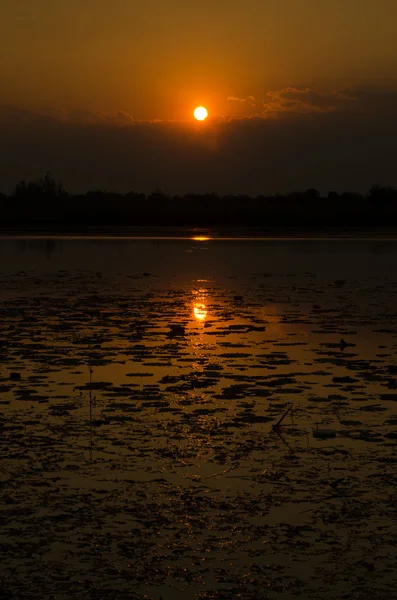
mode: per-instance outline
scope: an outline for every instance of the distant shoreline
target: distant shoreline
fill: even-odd
[[[231,231],[239,238],[245,230],[251,238],[253,231],[260,231],[261,236],[291,237],[313,235],[345,237],[363,232],[384,236],[385,231],[397,230],[397,189],[387,186],[374,185],[366,195],[350,192],[331,192],[324,198],[319,191],[313,188],[284,195],[262,196],[202,194],[191,193],[180,196],[171,196],[159,191],[147,195],[132,191],[125,194],[92,189],[84,194],[70,195],[49,171],[45,176],[37,181],[20,181],[10,196],[0,194],[0,232],[13,233],[20,232],[38,235],[51,232],[57,235],[77,234],[86,236],[106,232],[110,235],[120,236],[124,230],[130,236],[136,236],[137,231],[177,231],[176,237],[180,237],[182,231],[215,231],[224,236],[224,231]]]
[[[150,239],[167,240],[190,239],[204,242],[209,241],[235,239],[247,240],[286,239],[354,239],[369,240],[373,239],[397,241],[397,226],[351,227],[319,227],[313,226],[304,228],[298,225],[294,227],[284,227],[280,226],[268,227],[206,227],[166,226],[124,226],[62,227],[8,227],[0,226],[0,239],[37,238],[45,239],[58,238],[80,238],[91,239],[98,238],[150,240]]]

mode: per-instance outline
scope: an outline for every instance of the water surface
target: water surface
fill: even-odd
[[[96,598],[295,598],[387,598],[395,588],[395,474],[397,427],[397,341],[396,274],[397,242],[391,240],[211,239],[201,234],[192,238],[0,238],[1,444],[0,498],[4,519],[0,542],[0,591],[17,597]]]

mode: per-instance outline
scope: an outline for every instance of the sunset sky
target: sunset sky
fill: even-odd
[[[397,5],[395,0],[243,0],[186,2],[179,0],[2,0],[0,8],[0,125],[11,140],[6,166],[0,166],[0,189],[15,183],[11,178],[40,175],[40,170],[51,168],[71,186],[153,187],[162,185],[166,191],[183,191],[171,168],[157,165],[156,152],[163,151],[170,139],[167,161],[189,150],[193,172],[199,160],[201,172],[200,185],[209,191],[226,191],[227,180],[213,164],[226,171],[237,159],[237,150],[232,144],[244,142],[272,158],[266,140],[273,145],[276,173],[293,159],[286,140],[289,127],[292,148],[303,131],[313,131],[330,151],[333,143],[344,144],[343,135],[350,126],[353,136],[360,137],[360,153],[365,138],[372,163],[371,181],[393,178],[388,154],[396,149],[391,135],[397,119],[397,46],[395,36]],[[127,134],[134,163],[141,157],[143,180],[128,179],[129,165],[127,156],[120,157],[125,169],[118,168],[118,178],[101,174],[95,182],[93,173],[106,167],[108,144],[113,144],[115,152],[124,152]],[[262,179],[256,171],[255,150],[239,180],[229,185],[237,192],[257,193],[268,181],[269,192],[283,185],[282,177]],[[280,189],[306,185],[333,186],[325,172],[318,178],[307,169],[304,174],[294,165],[299,175]],[[78,138],[92,149],[86,172],[72,163],[74,143],[78,153]],[[193,125],[192,112],[199,104],[207,107],[210,117],[200,134]],[[345,164],[335,171],[335,185],[364,186],[370,181],[348,178]],[[41,131],[39,149],[31,163],[26,152],[34,147],[38,127]],[[101,161],[95,154],[97,136],[107,148]],[[333,137],[326,145],[323,136],[334,129],[329,122],[330,114],[337,120]],[[197,186],[198,175],[193,174],[182,187]],[[352,166],[352,172],[363,170],[363,162]],[[302,130],[302,118],[311,121]]]

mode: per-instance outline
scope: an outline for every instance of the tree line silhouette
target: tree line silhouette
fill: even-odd
[[[373,186],[366,195],[349,192],[330,192],[324,197],[315,189],[281,195],[249,197],[245,195],[189,194],[174,196],[158,191],[148,194],[129,192],[124,194],[101,190],[89,191],[84,194],[69,194],[49,171],[43,178],[33,181],[18,183],[10,195],[0,194],[0,228],[52,228],[57,229],[112,226],[177,226],[200,227],[210,226],[227,227],[270,227],[275,226],[298,227],[329,226],[397,226],[397,189],[386,186]]]

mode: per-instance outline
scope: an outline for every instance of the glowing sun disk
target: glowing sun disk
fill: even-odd
[[[194,115],[195,119],[201,121],[205,120],[208,116],[208,112],[206,108],[202,106],[198,107],[194,110]]]

